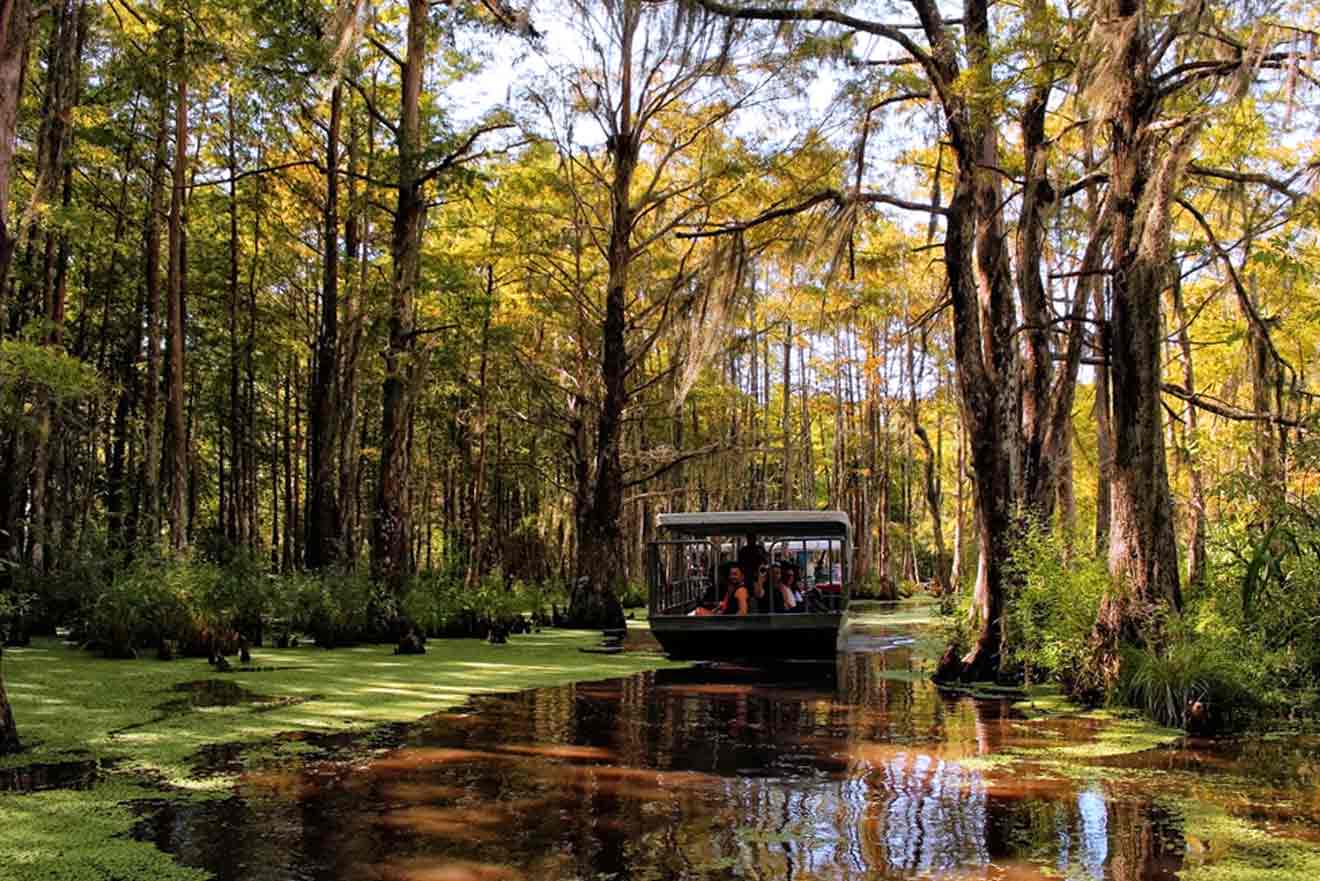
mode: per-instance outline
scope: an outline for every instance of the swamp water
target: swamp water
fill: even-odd
[[[903,632],[872,616],[855,629],[833,677],[721,668],[658,671],[615,680],[477,698],[458,711],[376,731],[369,739],[308,741],[309,753],[245,774],[233,797],[205,803],[144,803],[135,835],[224,880],[323,879],[327,881],[603,881],[607,879],[1074,879],[1078,881],[1158,881],[1187,870],[1214,879],[1308,877],[1313,842],[1320,839],[1320,743],[1301,739],[1190,743],[1120,755],[1111,722],[1083,717],[1030,721],[1007,701],[941,694],[916,669]],[[1236,861],[1244,838],[1252,851],[1245,869]]]

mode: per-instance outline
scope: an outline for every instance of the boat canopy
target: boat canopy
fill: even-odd
[[[800,510],[796,511],[766,510],[754,511],[664,513],[657,516],[657,528],[692,537],[751,535],[759,537],[780,536],[809,537],[848,537],[850,533],[850,519],[844,511]]]

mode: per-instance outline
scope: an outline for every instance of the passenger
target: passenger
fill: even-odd
[[[773,582],[775,586],[773,593],[776,612],[801,612],[806,610],[802,595],[798,592],[797,577],[797,566],[791,562],[783,561],[774,568],[778,570],[778,576]]]
[[[769,611],[771,603],[770,589],[772,585],[768,583],[768,555],[764,547],[758,543],[753,534],[738,552],[738,562],[744,574],[752,577],[752,595],[753,611],[764,613]]]
[[[724,563],[726,591],[724,599],[719,608],[719,613],[729,615],[747,615],[752,609],[751,597],[745,582],[743,568],[736,562]]]

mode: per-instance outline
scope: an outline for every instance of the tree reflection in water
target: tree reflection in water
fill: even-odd
[[[1074,881],[1164,881],[1182,864],[1180,825],[1149,800],[1096,783],[1082,784],[1018,764],[1006,771],[985,760],[1005,749],[1040,742],[1038,729],[1022,725],[1005,702],[943,696],[913,671],[905,648],[855,652],[842,659],[833,682],[732,669],[676,671],[478,699],[460,713],[445,713],[387,735],[389,750],[364,763],[361,743],[339,760],[343,744],[326,744],[329,760],[299,761],[248,775],[235,798],[201,805],[166,806],[148,811],[138,833],[225,881],[463,878],[556,879],[662,879],[1065,878]],[[1060,729],[1055,737],[1086,737],[1085,730]]]

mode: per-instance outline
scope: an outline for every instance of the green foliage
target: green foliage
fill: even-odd
[[[32,395],[39,393],[58,408],[82,399],[97,396],[104,386],[94,368],[54,347],[37,344],[18,339],[0,339],[0,424],[19,428],[27,414],[25,404]]]
[[[139,649],[157,647],[167,640],[176,642],[187,652],[198,654],[207,653],[215,642],[229,649],[239,634],[254,638],[272,611],[276,586],[253,557],[236,557],[227,567],[204,561],[142,557],[118,570],[107,586],[94,585],[82,594],[87,637],[112,657],[130,657]]]
[[[1032,524],[1015,545],[1009,562],[1010,588],[1007,594],[1004,624],[1008,660],[1020,668],[1028,683],[1048,680],[1061,682],[1069,692],[1077,691],[1079,673],[1086,670],[1090,654],[1089,644],[1101,603],[1111,581],[1104,560],[1069,546],[1062,535]]]
[[[111,657],[131,657],[137,648],[156,645],[167,639],[189,644],[200,643],[207,618],[207,598],[215,593],[221,574],[217,567],[207,564],[146,559],[134,563],[118,573],[109,587],[93,599],[89,611],[88,636]]]
[[[619,598],[622,607],[626,609],[644,607],[648,605],[649,598],[646,584],[642,581],[630,581],[625,586]]]
[[[546,612],[551,604],[563,607],[568,599],[561,588],[547,582],[506,581],[499,569],[483,577],[473,589],[466,588],[461,577],[454,573],[423,573],[412,580],[402,605],[403,613],[428,635],[479,636],[485,634],[480,622],[506,620],[517,615]]]
[[[393,620],[396,612],[394,599],[385,586],[373,583],[364,573],[346,572],[333,572],[317,576],[305,575],[290,579],[292,589],[297,591],[296,620],[325,649],[365,640],[384,638],[389,622]]]
[[[1269,529],[1222,522],[1209,535],[1210,558],[1207,582],[1189,601],[1187,616],[1199,633],[1231,647],[1250,675],[1250,688],[1263,704],[1287,715],[1316,711],[1320,689],[1320,527],[1301,509],[1283,513]]]
[[[36,600],[36,596],[29,593],[15,592],[0,592],[0,647],[9,638],[16,622],[28,613]]]
[[[1250,675],[1239,655],[1233,654],[1232,644],[1197,632],[1185,624],[1172,619],[1163,626],[1163,638],[1156,644],[1146,647],[1123,646],[1120,678],[1111,699],[1125,705],[1135,707],[1162,724],[1183,728],[1189,724],[1188,710],[1194,702],[1201,703],[1206,714],[1215,714],[1217,723],[1224,723],[1229,715],[1246,716],[1254,703],[1247,685]]]

